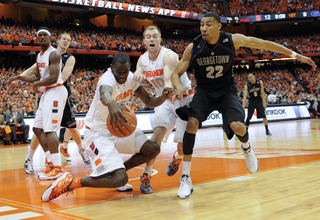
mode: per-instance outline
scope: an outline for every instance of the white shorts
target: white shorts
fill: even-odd
[[[93,159],[91,163],[93,172],[89,176],[97,177],[121,168],[125,168],[120,153],[131,154],[133,155],[139,152],[144,143],[148,140],[142,131],[138,127],[135,132],[131,135],[127,137],[123,138],[118,138],[110,134],[106,135],[93,131],[90,129],[85,129],[84,136],[84,144],[87,154]]]
[[[192,95],[185,97],[181,102],[178,100],[173,104],[168,100],[167,100],[161,105],[155,108],[154,121],[153,126],[154,124],[154,128],[157,127],[165,127],[167,130],[166,134],[163,140],[165,144],[170,134],[176,125],[176,130],[175,135],[173,141],[177,143],[178,142],[182,142],[185,130],[186,130],[187,122],[180,119],[177,115],[175,111],[178,108],[184,106],[189,103],[191,102],[193,95]]]
[[[58,86],[60,87],[55,87],[50,89],[44,93],[41,97],[38,110],[36,112],[36,118],[35,116],[33,127],[43,129],[45,133],[50,132],[54,132],[59,130],[63,114],[68,93],[66,88],[63,86]]]

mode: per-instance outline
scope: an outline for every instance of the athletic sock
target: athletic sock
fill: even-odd
[[[146,165],[145,166],[143,173],[144,175],[144,173],[148,174],[149,177],[151,177],[152,171],[152,166]]]
[[[191,165],[191,161],[189,162],[183,161],[183,169],[182,174],[184,174],[190,176]]]

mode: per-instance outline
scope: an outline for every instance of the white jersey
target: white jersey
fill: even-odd
[[[133,80],[133,74],[130,70],[127,80],[124,84],[119,84],[116,80],[110,68],[100,77],[96,90],[95,95],[85,119],[85,125],[89,127],[93,131],[103,134],[111,134],[107,128],[106,121],[109,114],[108,107],[102,104],[100,100],[100,86],[105,85],[112,87],[113,89],[112,93],[112,97],[115,101],[125,103],[128,99],[133,93],[140,85],[139,81]]]
[[[58,51],[53,47],[51,45],[48,49],[41,54],[43,52],[38,53],[37,58],[37,62],[39,69],[40,74],[41,76],[41,80],[42,80],[50,76],[50,66],[49,57],[52,51]],[[49,87],[54,86],[58,84],[63,84],[62,75],[61,71],[62,63],[61,56],[60,59],[60,65],[59,72],[60,70],[58,81]]]
[[[161,45],[159,53],[154,61],[150,60],[148,51],[143,54],[141,59],[145,77],[154,87],[156,92],[156,95],[159,96],[162,94],[164,86],[165,86],[164,77],[164,70],[163,59],[165,52],[171,50],[166,48],[162,46]],[[187,90],[191,90],[191,82],[188,77],[186,73],[185,73],[180,77],[182,86]],[[179,55],[175,53],[177,56]]]

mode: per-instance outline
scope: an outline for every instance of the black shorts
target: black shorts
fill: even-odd
[[[61,127],[70,128],[75,128],[77,127],[76,124],[75,116],[73,108],[73,104],[71,102],[69,96],[66,101],[66,104],[64,110],[63,117],[61,123]]]
[[[257,111],[257,118],[266,118],[265,112],[265,108],[264,110],[262,100],[249,100],[248,109],[248,113],[249,111],[249,110],[253,112],[255,108]]]
[[[197,118],[200,123],[206,120],[212,111],[217,110],[222,114],[223,124],[223,128],[227,135],[228,139],[230,139],[233,137],[234,133],[229,126],[230,123],[236,121],[244,122],[245,113],[237,95],[237,88],[236,84],[233,84],[218,90],[210,90],[204,89],[197,87],[195,93],[191,102],[187,105],[177,109],[176,110],[177,115],[183,120],[188,120],[188,116],[192,117]]]

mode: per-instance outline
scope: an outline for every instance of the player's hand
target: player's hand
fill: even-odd
[[[140,73],[135,73],[133,78],[135,79],[133,80],[136,80],[140,82],[144,81],[146,78],[144,74]]]
[[[183,94],[186,94],[188,96],[189,95],[189,91],[184,89],[182,86],[180,89],[179,87],[176,91],[176,96],[179,101],[182,101],[183,97]]]
[[[296,56],[297,60],[299,60],[301,62],[311,65],[313,70],[316,70],[317,65],[315,63],[311,58],[298,54]]]
[[[32,87],[33,87],[33,91],[36,93],[42,93],[39,91],[39,87],[33,84]]]
[[[172,100],[171,99],[173,95],[174,97],[174,89],[167,87],[166,87],[163,89],[162,96],[163,97],[166,99]]]
[[[109,123],[112,124],[112,122],[117,130],[118,128],[117,122],[118,120],[122,128],[124,128],[124,125],[123,120],[126,124],[128,122],[126,117],[123,115],[122,110],[124,108],[125,108],[124,104],[116,102],[117,101],[113,101],[108,104],[109,116]]]
[[[14,76],[14,77],[9,78],[8,82],[7,86],[8,84],[7,90],[9,91],[14,90],[17,86],[17,82],[14,81],[18,80],[18,76]]]
[[[263,108],[266,109],[266,104],[263,104]]]

